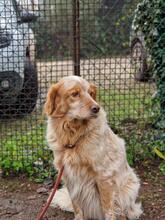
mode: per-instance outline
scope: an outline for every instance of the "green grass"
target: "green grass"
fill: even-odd
[[[152,97],[154,90],[151,90],[149,86],[144,88],[146,89],[144,91],[143,87],[122,90],[118,89],[114,90],[100,90],[99,93],[99,99],[101,104],[105,109],[106,110],[108,119],[110,123],[117,127],[124,123],[124,121],[132,121],[137,122],[135,121],[143,122],[143,125],[146,121],[148,122],[153,119],[154,115],[153,114]]]

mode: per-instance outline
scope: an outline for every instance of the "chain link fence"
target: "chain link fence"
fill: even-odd
[[[123,1],[119,0],[0,0],[0,119],[0,164],[1,168],[8,172],[12,171],[26,171],[32,174],[34,169],[46,168],[50,166],[50,152],[45,141],[45,121],[42,111],[47,91],[51,84],[56,82],[62,77],[75,74],[80,75],[91,82],[95,83],[98,87],[98,99],[102,106],[105,108],[110,125],[115,131],[126,139],[128,147],[133,154],[128,152],[128,159],[132,162],[140,152],[144,152],[144,148],[154,140],[150,140],[150,135],[153,131],[152,125],[156,119],[157,115],[156,111],[152,105],[152,98],[156,90],[154,80],[152,77],[151,70],[143,38],[140,33],[135,33],[132,29],[132,22],[135,9],[139,1],[137,0],[127,0]],[[141,147],[144,143],[146,146]]]

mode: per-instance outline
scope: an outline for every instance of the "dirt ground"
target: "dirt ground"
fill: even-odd
[[[16,178],[0,178],[0,220],[35,220],[36,216],[42,205],[46,200],[48,196],[50,190],[47,184],[36,184],[27,180],[27,178],[22,177]],[[140,201],[141,200],[143,205],[144,213],[140,220],[165,220],[165,176],[159,172],[157,165],[149,162],[147,162],[135,168],[141,179]],[[71,213],[63,212],[57,209],[50,207],[43,220],[72,220],[73,216]]]

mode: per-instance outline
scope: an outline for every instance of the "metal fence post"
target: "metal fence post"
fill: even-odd
[[[73,55],[74,71],[74,75],[76,75],[80,76],[80,10],[79,12],[80,8],[80,5],[79,0],[74,0],[72,1],[73,5]]]

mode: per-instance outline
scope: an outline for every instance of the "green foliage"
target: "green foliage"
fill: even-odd
[[[139,0],[110,0],[106,1],[102,0],[89,0],[80,1],[80,24],[81,46],[81,50],[80,54],[83,59],[90,56],[94,57],[123,54],[127,54],[129,51],[130,29],[132,22],[134,10],[136,7]],[[41,10],[40,17],[34,25],[33,27],[36,37],[36,50],[38,58],[50,59],[52,58],[59,59],[67,57],[72,56],[73,50],[73,1],[69,0],[45,0],[45,4],[41,5]]]
[[[101,55],[121,55],[128,54],[130,51],[129,47],[130,35],[130,31],[135,8],[139,2],[139,0],[127,0],[123,1],[107,1],[106,5],[102,3],[102,6],[97,17],[96,16],[96,20],[98,23],[96,29],[98,33],[96,34],[98,35],[96,40],[97,48],[101,48]]]
[[[157,81],[157,97],[160,102],[161,112],[160,110],[161,124],[161,128],[165,127],[165,1],[163,0],[143,0],[138,6],[136,11],[136,15],[134,21],[134,26],[135,30],[139,30],[143,33],[147,48],[148,48],[151,55],[151,58],[154,64],[154,71]]]
[[[163,174],[165,175],[165,162],[163,161],[159,166],[160,169]]]
[[[157,157],[159,156],[155,153],[154,149],[158,148],[164,155],[165,151],[165,137],[164,133],[165,125],[165,0],[143,0],[138,6],[135,14],[134,23],[134,27],[136,31],[140,31],[143,33],[146,45],[150,52],[152,61],[154,65],[153,67],[157,85],[157,93],[155,103],[159,102],[160,108],[156,109],[159,111],[159,117],[155,126],[158,130],[157,138],[153,139],[153,135],[149,137],[152,142],[150,140],[150,149],[152,149],[152,153]],[[165,174],[165,165],[163,160],[160,165],[160,170]]]
[[[161,159],[155,152],[155,148],[158,148],[164,156],[165,152],[165,135],[163,131],[158,131],[157,129],[149,128],[143,132],[142,132],[137,135],[136,130],[131,131],[128,136],[124,134],[123,135],[127,143],[127,157],[128,161],[132,166],[132,164],[142,162],[142,161],[153,160],[155,159],[160,162],[159,168],[164,175],[165,173],[165,165],[164,160]]]
[[[26,173],[29,177],[33,178],[38,182],[40,182],[45,178],[51,175],[50,169],[49,168],[51,167],[52,155],[49,149],[47,149],[43,130],[45,129],[43,125],[41,124],[37,126],[34,126],[28,133],[24,133],[20,132],[15,135],[14,135],[9,138],[2,140],[3,151],[2,149],[0,152],[0,167],[2,168],[4,176],[5,175],[14,175],[20,173]],[[44,143],[45,147],[42,147]]]

